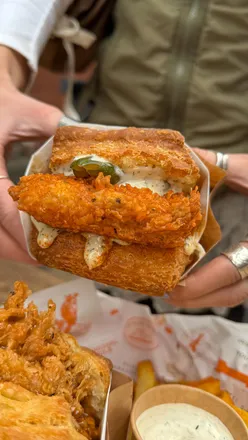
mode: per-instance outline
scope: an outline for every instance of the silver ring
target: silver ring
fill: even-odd
[[[229,158],[228,154],[224,154],[220,152],[217,152],[216,155],[216,166],[225,170],[229,169],[228,168],[228,162]]]
[[[242,280],[248,277],[248,248],[240,244],[240,245],[235,246],[227,251],[226,252],[222,252],[223,255],[228,258],[238,271]]]
[[[9,179],[9,176],[1,175],[0,176],[0,180],[3,179]]]

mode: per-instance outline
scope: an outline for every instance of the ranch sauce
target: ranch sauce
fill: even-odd
[[[47,248],[51,246],[58,235],[59,233],[59,229],[53,228],[43,223],[38,221],[31,216],[31,220],[38,232],[37,241],[38,245],[42,248]]]
[[[142,440],[234,440],[233,436],[221,421],[216,417],[210,413],[204,410],[191,405],[178,403],[173,403],[171,404],[164,404],[152,407],[142,413],[137,420],[136,425]]]

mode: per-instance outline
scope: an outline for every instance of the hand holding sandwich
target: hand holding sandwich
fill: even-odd
[[[227,258],[223,254],[190,275],[185,281],[185,287],[178,286],[170,295],[168,301],[170,304],[186,308],[233,307],[240,304],[248,298],[248,278],[242,279],[235,265]],[[226,183],[235,190],[248,195],[248,154],[231,154],[229,158]],[[195,149],[196,152],[209,162],[215,164],[216,162],[216,156],[214,152]],[[248,240],[246,236],[246,240],[242,245],[248,249]]]

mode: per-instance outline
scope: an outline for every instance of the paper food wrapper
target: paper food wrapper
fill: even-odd
[[[210,207],[210,188],[215,186],[223,177],[223,172],[218,168],[212,165],[205,163],[186,145],[190,150],[191,155],[199,167],[200,171],[200,177],[199,186],[201,198],[201,203],[203,218],[201,225],[196,234],[206,253],[210,251],[221,239],[221,235],[220,228],[214,217]],[[49,163],[52,152],[53,140],[53,136],[32,156],[27,168],[25,175],[28,175],[36,173],[45,173],[49,172]],[[29,214],[21,212],[21,221],[24,229],[24,233],[29,254],[33,258],[29,245],[32,226]],[[121,129],[125,127],[115,127],[87,124],[80,124],[74,123],[73,125],[105,130],[116,129]],[[188,267],[183,275],[181,280],[183,280],[189,273],[201,260],[203,256],[200,258],[195,258],[193,262]]]
[[[237,406],[248,410],[248,324],[242,324],[231,322],[219,317],[207,316],[200,316],[196,317],[176,314],[158,315],[151,315],[149,307],[96,292],[93,281],[78,278],[74,281],[53,287],[33,294],[29,299],[34,301],[41,310],[46,309],[48,300],[52,298],[57,305],[56,316],[57,324],[62,331],[67,330],[76,337],[80,345],[89,347],[113,361],[114,369],[108,409],[108,422],[109,440],[125,440],[132,403],[132,383],[127,376],[135,380],[136,368],[138,361],[149,359],[153,362],[159,381],[174,382],[186,380],[193,381],[212,376],[220,378],[222,389],[229,392]],[[123,374],[118,376],[117,371]]]

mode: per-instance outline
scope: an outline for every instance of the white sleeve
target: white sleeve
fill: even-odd
[[[15,50],[27,59],[30,67],[35,72],[38,67],[38,61],[42,51],[52,32],[56,22],[64,13],[74,0],[0,0],[0,44],[7,46]]]

